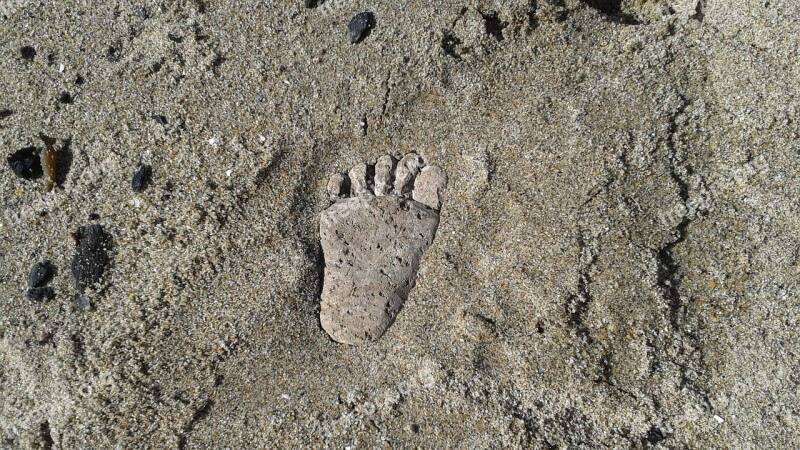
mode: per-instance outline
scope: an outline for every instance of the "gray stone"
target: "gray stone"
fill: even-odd
[[[390,159],[381,158],[375,172],[382,180],[372,184],[363,177],[370,172],[364,164],[357,165],[350,172],[351,180],[354,196],[341,199],[321,214],[320,233],[325,260],[325,268],[320,317],[322,326],[336,342],[358,345],[379,339],[392,324],[400,311],[414,285],[421,257],[433,240],[439,221],[439,209],[447,178],[443,170],[432,167],[425,178],[413,179],[423,162],[418,155],[410,154],[401,161],[395,174],[395,195],[374,195],[371,186],[376,185],[383,189],[387,184],[385,169]],[[328,186],[331,197],[335,198],[345,180],[341,174],[334,174]],[[409,198],[418,188],[423,194]]]

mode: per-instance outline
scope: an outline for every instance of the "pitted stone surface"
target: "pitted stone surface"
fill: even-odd
[[[439,221],[440,196],[446,184],[446,174],[436,167],[428,171],[431,176],[414,180],[404,164],[398,164],[398,170],[403,169],[402,179],[395,181],[396,192],[407,192],[411,197],[417,189],[428,194],[416,198],[430,200],[430,204],[414,200],[404,195],[373,195],[371,180],[351,182],[355,196],[341,199],[321,214],[320,232],[326,267],[320,316],[322,326],[336,342],[358,345],[379,339],[393,323],[413,287],[422,254],[433,241]],[[340,188],[337,183],[345,183],[347,179],[339,173],[331,177],[328,189],[338,192]],[[350,175],[368,173],[362,163],[350,171]],[[422,161],[417,155],[407,155],[402,161]]]

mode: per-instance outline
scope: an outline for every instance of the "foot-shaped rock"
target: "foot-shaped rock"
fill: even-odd
[[[447,181],[446,173],[436,166],[426,166],[419,155],[409,153],[397,163],[391,156],[386,155],[379,158],[374,166],[363,164],[353,166],[348,175],[334,174],[328,184],[328,192],[334,204],[322,213],[320,221],[320,232],[325,261],[324,284],[321,299],[320,319],[322,327],[337,342],[355,345],[377,340],[393,323],[414,285],[421,256],[433,240],[439,221],[439,211]]]

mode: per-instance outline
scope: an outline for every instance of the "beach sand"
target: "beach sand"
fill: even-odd
[[[791,448],[799,446],[800,140],[799,3],[778,1],[590,0],[375,2],[330,0],[310,9],[301,2],[142,1],[138,3],[0,0],[0,143],[6,155],[28,146],[43,147],[39,133],[58,138],[60,184],[48,192],[45,179],[22,180],[3,162],[0,181],[0,448],[25,448]],[[335,344],[319,326],[323,267],[318,217],[329,204],[325,189],[329,175],[387,153],[398,156],[415,151],[450,176],[436,238],[423,257],[417,282],[394,325],[374,344],[357,347]],[[90,308],[81,308],[70,266],[76,247],[72,234],[87,224],[100,224],[114,242],[101,282],[85,292]],[[52,300],[26,300],[28,273],[41,260],[55,266]],[[375,15],[375,27],[359,44],[351,44],[346,25],[355,14],[367,10]],[[135,193],[130,182],[140,162],[152,167],[151,184]]]

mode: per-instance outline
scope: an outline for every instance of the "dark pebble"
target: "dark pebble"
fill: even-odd
[[[26,147],[15,152],[7,157],[7,160],[13,172],[19,177],[28,180],[42,176],[43,172],[39,155],[36,147]]]
[[[317,1],[319,0],[304,0],[304,4],[306,8],[313,8],[317,6],[319,2]]]
[[[150,166],[140,163],[139,167],[138,167],[133,176],[131,187],[134,192],[141,192],[145,190],[149,184],[152,170]]]
[[[58,98],[58,102],[62,103],[63,104],[69,104],[73,103],[73,99],[70,93],[66,91],[62,91],[59,95]]]
[[[369,33],[375,24],[375,19],[373,13],[364,11],[353,17],[349,23],[348,27],[351,43],[354,44],[361,42]]]
[[[167,118],[166,117],[162,115],[155,114],[151,116],[156,122],[162,125],[166,125],[168,122]]]
[[[24,46],[20,48],[20,53],[22,57],[23,58],[27,60],[32,61],[35,57],[37,53],[35,49],[33,47],[29,46]]]
[[[102,276],[109,258],[109,252],[112,247],[112,237],[98,224],[90,224],[79,228],[75,234],[76,244],[76,253],[73,257],[71,264],[71,269],[74,281],[79,293],[83,293],[86,288],[98,282]]]
[[[10,109],[5,108],[5,109],[0,110],[0,118],[5,118],[10,116],[13,115],[13,111]]]
[[[140,6],[137,10],[137,15],[138,15],[140,19],[145,20],[149,18],[150,16],[149,12],[147,8],[143,6]]]
[[[661,430],[654,426],[651,426],[647,433],[646,439],[649,443],[654,445],[661,441],[665,439],[665,436]]]
[[[90,213],[89,216],[89,220],[91,221],[95,221],[100,219],[100,215],[96,213]]]
[[[75,84],[78,85],[83,85],[85,81],[85,80],[81,75],[77,75],[75,80]]]
[[[29,274],[28,279],[28,285],[32,288],[41,287],[46,284],[52,279],[55,269],[53,265],[49,262],[39,262],[34,265]]]
[[[27,290],[26,294],[26,298],[31,301],[37,301],[52,300],[55,296],[55,291],[50,287],[34,287]]]
[[[176,43],[182,43],[183,39],[183,37],[172,33],[168,33],[168,35],[167,35],[170,40]]]

